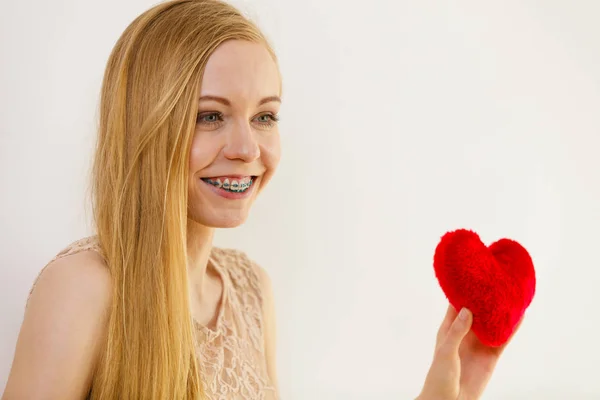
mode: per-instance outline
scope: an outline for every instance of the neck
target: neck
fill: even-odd
[[[188,270],[189,284],[193,294],[200,298],[205,289],[208,262],[212,246],[214,232],[214,228],[208,227],[200,224],[192,220],[188,219],[187,238],[187,242],[188,262],[187,266]]]

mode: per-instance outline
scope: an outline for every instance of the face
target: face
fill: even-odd
[[[189,171],[189,218],[204,226],[225,228],[238,226],[244,222],[256,197],[272,177],[280,158],[280,144],[277,120],[280,104],[279,96],[281,92],[279,70],[267,49],[262,44],[233,40],[222,43],[210,57],[206,66],[201,85],[197,123],[190,154]]]

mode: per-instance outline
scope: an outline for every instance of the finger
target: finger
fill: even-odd
[[[455,308],[450,304],[449,304],[444,318],[438,330],[436,341],[436,347],[440,345],[443,341],[447,334],[452,324],[456,318],[458,314]]]
[[[458,313],[454,307],[450,304],[449,304],[443,321],[440,327],[440,331],[441,330],[445,333],[446,333],[452,324],[456,317],[457,317]]]
[[[453,352],[458,352],[459,347],[462,341],[467,334],[470,330],[472,323],[472,313],[467,308],[463,308],[451,325],[445,338],[442,345],[446,351]]]

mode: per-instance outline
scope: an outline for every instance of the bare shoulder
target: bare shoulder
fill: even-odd
[[[85,250],[55,260],[43,269],[32,288],[28,302],[28,309],[40,303],[39,298],[52,302],[68,300],[73,307],[71,300],[78,300],[89,306],[104,304],[108,301],[111,293],[111,280],[109,271],[100,255],[92,250]]]
[[[17,342],[15,353],[3,400],[26,398],[65,399],[80,399],[85,397],[91,383],[92,373],[106,330],[106,326],[112,291],[110,273],[103,260],[95,251],[87,250],[59,258],[49,264],[42,270],[31,291]]]

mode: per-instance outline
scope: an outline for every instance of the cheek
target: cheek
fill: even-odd
[[[271,172],[276,169],[279,163],[281,156],[281,150],[280,139],[278,134],[269,137],[264,143],[261,152],[262,160],[266,168]]]
[[[189,158],[189,164],[190,176],[209,165],[218,153],[218,149],[215,144],[208,141],[199,134],[196,134],[192,142]]]

